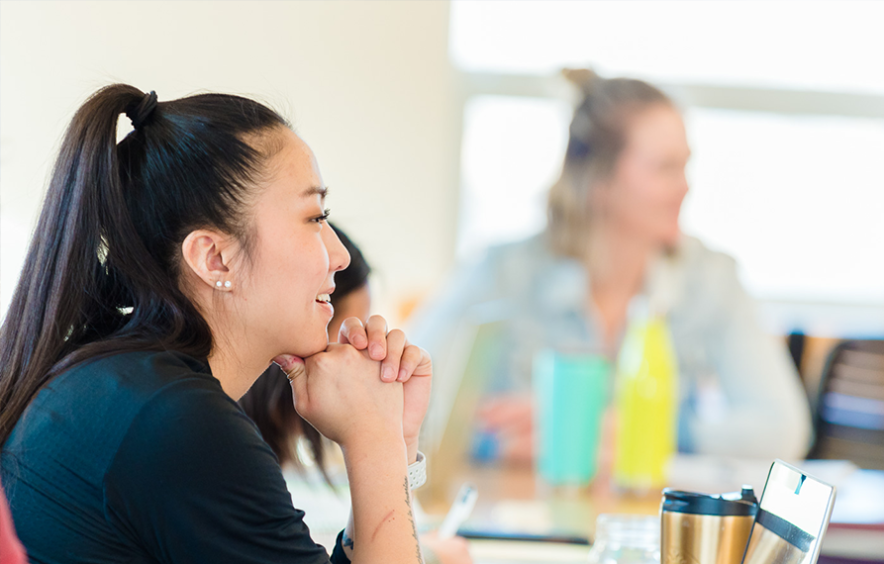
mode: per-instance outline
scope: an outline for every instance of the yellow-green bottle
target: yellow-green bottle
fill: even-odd
[[[617,427],[613,478],[619,488],[635,491],[644,491],[665,486],[665,466],[676,450],[678,368],[670,332],[664,316],[651,313],[645,304],[638,304],[628,328],[618,356],[616,382]]]

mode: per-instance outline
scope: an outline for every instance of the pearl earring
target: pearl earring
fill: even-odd
[[[229,280],[224,282],[224,287],[229,289],[231,286],[232,285],[230,281]]]
[[[222,283],[219,279],[218,281],[216,281],[215,285],[217,288],[221,288],[222,287]]]

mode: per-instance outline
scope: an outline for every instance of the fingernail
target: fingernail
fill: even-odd
[[[388,382],[393,380],[394,377],[392,368],[388,366],[384,368],[383,373],[383,379]]]
[[[292,358],[288,355],[281,355],[272,360],[283,370],[287,370],[292,363]]]
[[[407,372],[405,369],[400,369],[398,377],[399,380],[402,381],[406,378]]]
[[[377,359],[383,356],[383,348],[378,345],[376,345],[371,348],[371,355]]]
[[[285,358],[281,367],[285,372],[289,372],[293,370],[298,364],[303,364],[303,359],[295,356],[289,356]]]

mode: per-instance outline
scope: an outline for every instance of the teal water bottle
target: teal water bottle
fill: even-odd
[[[552,485],[587,485],[597,473],[597,460],[602,418],[607,403],[610,366],[604,356],[583,352],[570,352],[547,349],[538,353],[534,360],[534,377],[536,433],[536,461],[538,473],[545,482]]]

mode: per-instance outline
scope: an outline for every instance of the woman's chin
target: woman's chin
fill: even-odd
[[[327,350],[329,343],[328,337],[324,335],[322,339],[318,340],[309,347],[309,352],[304,356],[311,356]]]
[[[321,336],[317,335],[308,342],[303,341],[299,343],[299,346],[292,351],[287,353],[293,355],[303,358],[309,357],[324,351],[328,348],[329,342],[327,334],[323,331]]]
[[[674,228],[670,228],[661,230],[658,239],[661,245],[666,248],[670,248],[677,247],[680,241],[682,234],[681,229],[677,226]]]

